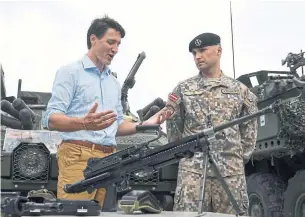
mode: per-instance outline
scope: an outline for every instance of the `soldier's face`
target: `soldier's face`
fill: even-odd
[[[209,46],[202,48],[196,48],[192,51],[195,63],[197,67],[200,71],[205,71],[210,68],[211,68],[216,65],[219,60],[221,55],[221,51],[222,51],[220,46],[216,45],[217,46]]]
[[[94,35],[91,36],[91,42],[92,46],[91,49],[95,55],[98,61],[106,65],[109,65],[118,51],[119,46],[121,42],[121,37],[120,32],[116,31],[115,29],[109,28],[105,34],[104,35],[104,36],[99,39]]]

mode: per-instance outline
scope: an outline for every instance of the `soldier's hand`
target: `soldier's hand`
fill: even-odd
[[[96,112],[98,105],[96,102],[95,104],[90,110],[88,114],[83,118],[82,123],[85,130],[102,130],[110,126],[117,120],[117,116],[115,112],[111,110],[107,110],[97,113]]]

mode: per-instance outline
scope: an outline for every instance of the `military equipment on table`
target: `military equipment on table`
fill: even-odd
[[[4,199],[4,203],[2,204],[1,205],[1,211],[4,215],[5,216],[16,216],[14,217],[24,216],[27,212],[28,214],[37,209],[42,210],[47,213],[50,212],[55,213],[53,212],[59,213],[63,210],[63,206],[61,203],[55,202],[48,202],[38,203],[32,202],[26,197],[20,196],[15,197],[17,198],[8,198]]]
[[[305,81],[305,76],[298,76],[297,69],[305,65],[304,51],[298,54],[289,53],[286,58],[282,61],[282,65],[287,64],[291,71],[260,71],[243,75],[236,79],[249,87],[252,92],[256,94],[259,100],[258,107],[262,108],[267,106],[279,99],[293,98],[276,114],[269,114],[263,115],[258,118],[258,131],[256,147],[253,153],[252,160],[246,164],[246,169],[248,192],[250,202],[249,211],[251,216],[260,217],[305,217],[305,114],[305,106],[304,99],[296,97],[301,93],[305,93],[301,83]],[[251,82],[256,80],[258,84],[254,85]]]
[[[5,216],[25,216],[50,215],[70,215],[93,216],[100,216],[101,208],[98,202],[94,200],[75,200],[57,199],[55,195],[50,191],[46,189],[41,189],[39,190],[33,190],[28,193],[27,197],[21,196],[17,193],[13,194],[1,194],[2,198],[1,207],[1,213]]]
[[[160,203],[152,193],[148,191],[134,190],[130,192],[129,192],[122,197],[118,202],[118,208],[128,214],[132,213],[135,211],[140,211],[143,213],[161,213],[162,211],[162,207]]]

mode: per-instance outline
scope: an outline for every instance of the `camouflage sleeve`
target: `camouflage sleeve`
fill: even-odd
[[[255,148],[257,136],[257,119],[255,118],[247,122],[245,122],[239,125],[240,128],[241,140],[243,147],[243,152],[244,162],[247,163],[251,157],[252,154]],[[257,98],[255,94],[253,93],[248,89],[247,89],[244,101],[244,105],[242,111],[241,116],[249,115],[258,111],[257,102]]]
[[[183,115],[182,106],[182,100],[181,93],[179,85],[169,94],[168,99],[166,105],[167,108],[172,111],[172,115],[171,116],[166,122],[166,129],[168,141],[171,142],[178,140],[182,138],[183,128],[184,122],[183,124],[183,120],[182,113]]]

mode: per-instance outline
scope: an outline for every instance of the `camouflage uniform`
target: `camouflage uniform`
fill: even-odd
[[[223,74],[219,79],[207,79],[199,75],[190,78],[178,84],[174,90],[169,96],[167,106],[172,109],[174,113],[167,123],[167,130],[168,138],[170,142],[199,132],[208,127],[208,114],[210,114],[211,122],[214,126],[257,111],[257,98],[247,87],[238,81]],[[248,209],[248,200],[244,170],[244,163],[248,161],[255,146],[257,130],[257,120],[253,119],[248,122],[225,129],[216,134],[226,136],[211,143],[210,150],[216,161],[222,176],[228,184],[241,209]],[[191,158],[184,158],[180,160],[174,208],[175,211],[198,211],[198,204],[200,188],[200,180],[204,170],[203,161],[205,156],[198,152]],[[207,168],[207,178],[205,188],[204,211],[232,214],[236,214],[228,199],[227,195],[208,163]]]

